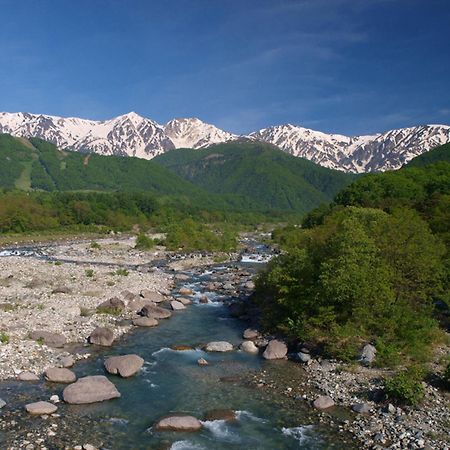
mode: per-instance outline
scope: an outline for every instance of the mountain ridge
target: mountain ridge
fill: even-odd
[[[57,116],[19,112],[17,113],[0,113],[0,133],[6,133],[20,137],[37,137],[53,143],[62,149],[103,155],[132,156],[148,160],[177,148],[205,148],[211,145],[244,138],[266,142],[277,146],[286,153],[308,159],[325,167],[354,173],[373,172],[398,169],[415,157],[428,151],[435,147],[450,142],[450,125],[422,125],[397,129],[371,135],[349,136],[338,134],[329,134],[291,124],[278,125],[261,129],[245,135],[236,135],[204,122],[197,118],[183,118],[173,119],[163,125],[132,112],[108,120],[98,121],[73,117],[66,118]]]

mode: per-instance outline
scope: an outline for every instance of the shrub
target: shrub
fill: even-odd
[[[448,363],[443,375],[444,380],[446,381],[449,386],[450,386],[450,362]]]
[[[129,272],[124,268],[120,268],[115,271],[115,273],[116,275],[121,276],[128,276]]]
[[[91,241],[90,248],[95,249],[101,249],[100,243],[99,245],[97,242],[93,241],[92,243]]]
[[[153,248],[155,244],[154,240],[150,238],[143,233],[141,233],[137,236],[135,244],[135,249],[145,250],[149,250]]]
[[[99,314],[104,314],[117,316],[121,314],[121,310],[118,308],[112,307],[108,307],[102,306],[104,307],[97,307],[96,312]]]
[[[9,339],[9,335],[3,332],[1,332],[0,335],[0,343],[5,344],[9,343],[10,337]]]
[[[95,273],[93,269],[86,269],[85,272],[86,277],[91,278],[93,278]]]
[[[400,372],[391,378],[385,380],[384,385],[385,392],[389,398],[397,401],[403,404],[414,406],[418,405],[424,399],[424,389],[422,385],[424,374],[422,370],[416,367],[412,367],[405,371]]]

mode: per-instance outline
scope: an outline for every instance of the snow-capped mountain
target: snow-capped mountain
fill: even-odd
[[[353,172],[381,171],[399,168],[413,158],[437,146],[450,142],[450,125],[426,125],[389,131],[381,134],[351,137],[335,134],[328,134],[289,124],[270,127],[251,133],[247,136],[238,136],[201,121],[196,118],[174,119],[163,125],[132,112],[109,120],[99,121],[24,113],[18,113],[0,113],[0,132],[23,137],[38,137],[54,143],[59,147],[82,152],[93,152],[105,155],[133,156],[148,159],[176,148],[203,148],[210,145],[242,138],[264,141],[276,145],[282,150],[295,156],[303,157],[326,167]]]
[[[23,137],[38,137],[54,143],[60,148],[66,148],[77,151],[98,153],[104,155],[135,156],[141,158],[150,159],[175,147],[173,143],[166,135],[163,127],[151,120],[140,116],[133,112],[105,121],[94,121],[76,118],[65,118],[53,116],[22,113],[0,113],[0,132]]]
[[[212,125],[206,123],[196,118],[183,118],[179,119],[174,119],[168,122],[164,127],[166,134],[174,144],[176,148],[203,148],[213,144],[226,142],[232,140],[237,139],[239,136],[233,134],[222,130]]]
[[[250,134],[251,137],[273,144],[290,154],[308,159],[325,167],[359,173],[364,172],[380,171],[397,169],[415,157],[437,146],[450,142],[450,126],[442,125],[428,125],[392,130],[382,134],[351,137],[333,134],[328,134],[288,124],[264,129]]]

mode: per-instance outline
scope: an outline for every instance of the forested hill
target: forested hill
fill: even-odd
[[[409,162],[406,167],[417,167],[435,163],[442,161],[450,162],[450,143],[435,148],[428,152],[416,157]]]
[[[215,145],[205,149],[185,149],[173,150],[157,157],[153,161],[173,171],[183,178],[212,193],[221,194],[239,194],[248,196],[256,202],[274,209],[306,212],[323,202],[329,202],[340,190],[348,185],[354,180],[355,176],[338,171],[324,168],[307,160],[286,154],[272,145],[249,141],[236,141],[228,143]]]

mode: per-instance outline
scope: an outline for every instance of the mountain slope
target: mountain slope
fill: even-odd
[[[331,200],[336,193],[354,179],[353,175],[327,169],[303,159],[287,155],[275,147],[264,143],[248,141],[235,141],[225,144],[219,144],[202,150],[180,149],[169,152],[154,159],[154,162],[162,165],[211,193],[246,195],[256,202],[274,209],[306,212],[321,203]]]
[[[427,165],[436,163],[441,161],[445,161],[450,163],[450,144],[446,144],[435,148],[428,152],[414,158],[407,164],[407,167],[419,167]]]

